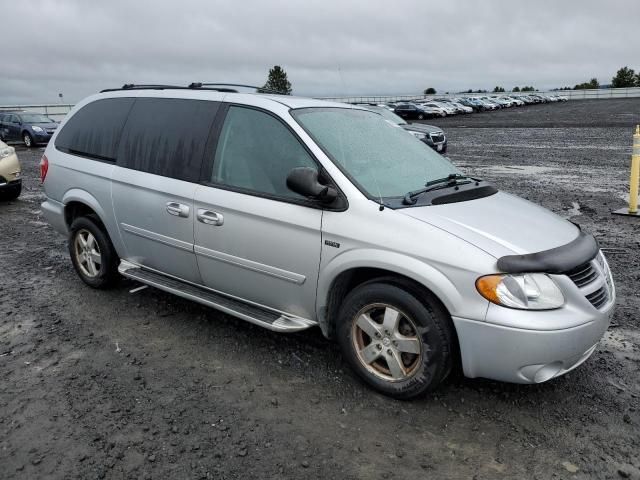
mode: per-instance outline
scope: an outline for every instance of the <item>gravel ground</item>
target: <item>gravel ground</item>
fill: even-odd
[[[580,223],[606,247],[618,290],[618,306],[611,328],[592,357],[580,368],[545,384],[526,386],[452,377],[432,396],[409,402],[394,401],[368,390],[344,365],[337,347],[314,330],[296,334],[276,334],[150,288],[130,294],[136,284],[125,281],[112,291],[92,291],[77,278],[68,259],[65,240],[45,224],[39,207],[43,197],[36,175],[41,149],[18,151],[24,168],[25,190],[19,201],[0,203],[0,479],[147,478],[540,478],[640,478],[640,409],[639,220],[609,215],[611,210],[625,206],[632,124],[640,120],[640,99],[542,105],[435,121],[447,131],[451,159],[464,169]]]

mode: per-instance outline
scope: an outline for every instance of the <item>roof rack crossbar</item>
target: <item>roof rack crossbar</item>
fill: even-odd
[[[224,87],[239,87],[250,88],[254,89],[259,93],[268,93],[281,95],[282,92],[267,88],[253,85],[240,84],[228,83],[214,83],[198,82],[194,82],[189,85],[189,88],[194,88],[213,87],[217,86]]]
[[[126,84],[119,88],[104,89],[99,92],[102,93],[126,90],[162,90],[166,89],[181,90],[192,90],[194,87],[189,86],[165,85],[161,84]],[[201,87],[200,89],[204,90],[231,93],[237,93],[237,90],[232,89],[228,88],[219,88]]]

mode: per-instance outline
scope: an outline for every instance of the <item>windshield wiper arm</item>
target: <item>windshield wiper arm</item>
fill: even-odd
[[[408,192],[403,199],[403,204],[408,205],[414,205],[417,201],[416,197],[429,191],[470,183],[477,180],[458,173],[453,173],[445,177],[430,181],[425,184],[425,187],[417,190]],[[465,182],[459,182],[458,180],[468,178],[470,181]]]

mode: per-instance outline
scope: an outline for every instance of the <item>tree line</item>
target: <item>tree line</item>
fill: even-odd
[[[612,77],[610,87],[613,88],[623,88],[640,87],[640,69],[637,74],[634,69],[624,66],[617,71],[616,74]],[[600,84],[597,78],[593,78],[587,82],[575,85],[573,88],[569,87],[562,88],[559,90],[565,90],[596,89],[600,88]]]
[[[281,67],[276,65],[269,70],[267,80],[261,90],[265,92],[277,92],[283,94],[290,95],[292,91],[291,84],[288,79],[285,70]],[[619,88],[640,87],[640,69],[637,74],[634,69],[624,66],[618,70],[611,80],[611,88]],[[568,86],[552,90],[569,90],[596,89],[600,88],[600,84],[597,78],[594,77],[588,81],[578,84],[573,87]],[[511,92],[527,92],[536,91],[535,87],[531,86],[516,86],[512,88]],[[422,92],[426,95],[432,95],[438,93],[434,87],[429,87]],[[478,90],[469,89],[461,93],[488,93],[487,90],[478,89]],[[501,93],[506,92],[505,88],[501,86],[495,86],[492,93]]]
[[[621,88],[640,87],[640,69],[637,73],[631,68],[626,66],[619,69],[613,77],[610,86],[612,88]],[[564,90],[599,89],[601,86],[597,78],[593,78],[588,81],[578,84],[573,87],[568,86],[554,89],[555,91]],[[511,92],[526,92],[537,91],[533,86],[516,86],[512,88]],[[460,93],[489,93],[488,90],[479,89],[477,90],[469,89]],[[497,93],[507,92],[503,86],[495,86],[492,92]],[[437,93],[434,87],[430,87],[424,90],[424,94],[433,94]]]

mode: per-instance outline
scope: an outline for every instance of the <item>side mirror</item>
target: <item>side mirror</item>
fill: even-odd
[[[319,183],[317,170],[309,167],[296,167],[288,175],[286,181],[287,187],[294,192],[306,197],[316,199],[324,203],[332,203],[337,197],[337,191],[332,187]]]

